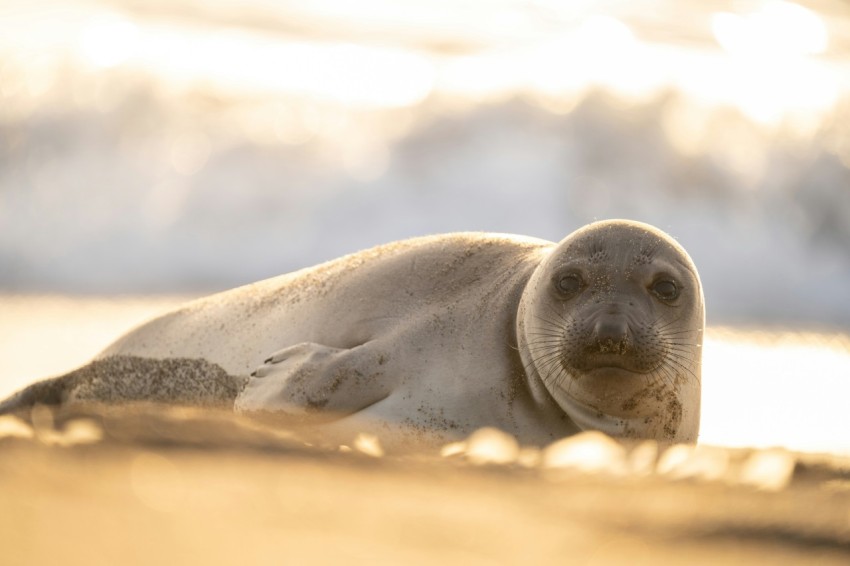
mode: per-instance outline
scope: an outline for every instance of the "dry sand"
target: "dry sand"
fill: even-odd
[[[850,468],[844,460],[798,456],[790,484],[767,491],[732,483],[734,464],[712,478],[675,480],[657,473],[616,475],[552,470],[515,464],[475,466],[461,456],[403,455],[371,457],[360,452],[309,446],[279,431],[264,429],[226,413],[129,409],[89,409],[86,419],[75,418],[52,427],[50,414],[35,414],[35,432],[8,417],[0,424],[0,563],[8,565],[60,563],[66,566],[81,564],[446,564],[684,564],[850,564]],[[745,462],[752,453],[724,450],[722,461]]]

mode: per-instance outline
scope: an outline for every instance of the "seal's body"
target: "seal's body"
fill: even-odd
[[[238,412],[276,416],[348,436],[357,431],[375,432],[388,446],[412,441],[434,443],[460,438],[485,425],[509,431],[525,444],[543,444],[586,428],[621,436],[693,442],[698,433],[701,342],[704,317],[700,282],[690,258],[672,239],[652,227],[623,220],[591,224],[557,244],[518,236],[466,233],[419,238],[374,248],[313,267],[201,299],[139,327],[110,346],[99,358],[202,359],[247,382],[234,401]]]
[[[201,299],[136,329],[112,345],[100,356],[129,355],[147,358],[201,358],[218,365],[232,375],[249,375],[276,351],[275,363],[259,369],[235,404],[243,412],[282,412],[333,430],[365,430],[407,441],[438,441],[463,436],[486,424],[509,430],[527,442],[544,443],[579,430],[551,398],[539,404],[530,397],[515,337],[517,307],[526,282],[552,245],[544,241],[486,234],[456,234],[415,239],[383,246],[303,270]]]

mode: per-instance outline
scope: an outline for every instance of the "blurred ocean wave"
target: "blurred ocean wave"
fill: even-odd
[[[669,231],[690,251],[703,276],[710,323],[768,323],[850,327],[850,103],[845,10],[830,1],[817,4],[839,13],[825,24],[830,47],[819,46],[816,33],[794,56],[779,54],[812,73],[783,77],[781,58],[754,80],[749,98],[707,101],[674,80],[645,90],[640,80],[661,71],[636,66],[637,83],[623,83],[622,52],[663,45],[676,55],[702,62],[710,49],[716,59],[749,15],[711,20],[722,8],[691,2],[652,22],[614,1],[605,15],[565,14],[541,27],[538,11],[552,3],[537,2],[533,17],[524,11],[524,26],[492,23],[463,34],[461,27],[418,26],[416,36],[386,31],[416,24],[387,18],[347,21],[336,2],[293,19],[290,3],[263,27],[245,19],[236,33],[207,9],[190,18],[163,5],[128,2],[84,6],[67,38],[30,13],[27,25],[52,39],[0,40],[0,290],[9,292],[116,293],[195,293],[225,288],[291,270],[393,239],[456,230],[513,232],[556,240],[595,218],[626,217],[649,222]],[[582,67],[578,50],[589,30],[603,34],[594,49],[622,46]],[[540,55],[559,30],[573,30],[555,57]],[[782,99],[785,82],[808,84],[798,99]],[[222,47],[217,59],[205,60],[186,46],[201,50]],[[383,42],[362,31],[371,20]],[[204,32],[180,30],[187,20]],[[463,2],[467,15],[483,8]],[[359,46],[340,49],[339,37]],[[519,73],[532,60],[543,66]],[[521,9],[508,1],[498,10]],[[261,66],[242,69],[257,57]],[[214,3],[233,11],[232,2]]]

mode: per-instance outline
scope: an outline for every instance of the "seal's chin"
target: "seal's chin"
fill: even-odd
[[[555,395],[559,402],[565,401],[572,405],[579,404],[600,412],[621,417],[646,415],[648,403],[629,403],[628,401],[646,390],[648,383],[646,374],[618,365],[599,365],[587,369],[570,371],[569,382]],[[655,412],[653,407],[650,411]]]
[[[611,399],[618,400],[624,396],[633,395],[635,391],[646,388],[646,375],[616,366],[602,366],[585,371],[574,373],[572,390],[581,390],[585,391],[601,402],[605,402]]]

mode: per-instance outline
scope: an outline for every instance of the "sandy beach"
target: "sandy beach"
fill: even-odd
[[[468,456],[441,457],[435,454],[378,457],[357,449],[320,449],[274,432],[264,431],[229,415],[178,411],[90,413],[53,429],[37,426],[33,437],[25,439],[27,427],[11,428],[8,416],[0,425],[0,538],[4,564],[149,564],[153,563],[256,564],[439,564],[683,564],[846,564],[850,557],[850,460],[785,455],[797,463],[780,484],[744,485],[742,471],[755,456],[751,451],[715,451],[695,467],[671,466],[663,455],[639,473],[614,474],[614,461],[597,471],[513,463],[474,465]],[[724,462],[719,472],[705,461]],[[633,449],[626,461],[635,462]]]

